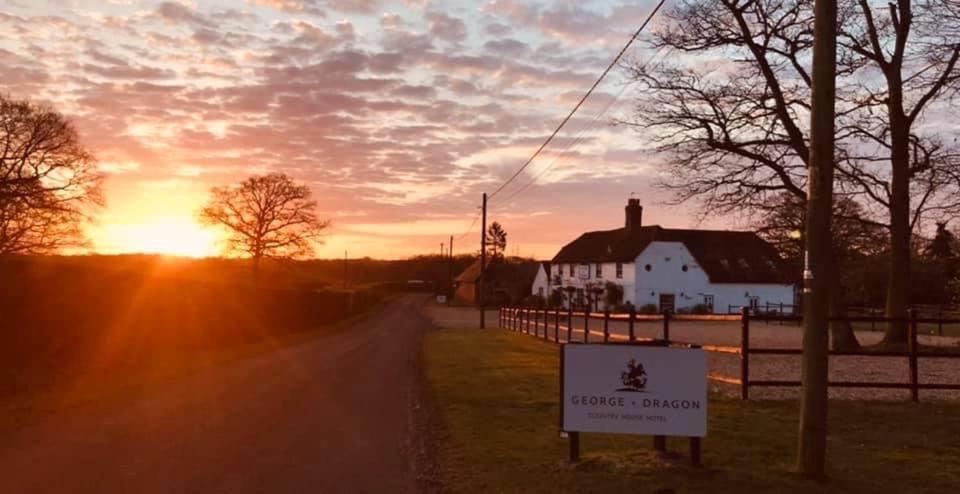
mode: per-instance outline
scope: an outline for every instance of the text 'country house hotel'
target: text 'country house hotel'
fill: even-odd
[[[602,292],[608,281],[623,286],[623,303],[629,303],[638,308],[653,304],[659,310],[687,311],[697,307],[710,312],[725,313],[731,308],[747,306],[757,309],[783,305],[788,313],[794,307],[795,285],[790,283],[782,261],[774,247],[752,232],[675,229],[642,225],[642,207],[637,199],[628,199],[625,227],[613,230],[588,232],[562,248],[550,262],[542,264],[533,284],[532,294],[548,297],[553,290],[562,289],[569,306],[571,297],[574,306],[604,307]]]

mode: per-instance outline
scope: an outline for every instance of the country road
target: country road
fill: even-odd
[[[123,401],[95,410],[63,411],[11,430],[0,430],[0,492],[7,493],[348,493],[417,492],[415,460],[417,456],[413,412],[418,406],[418,354],[422,332],[432,324],[421,312],[421,298],[407,297],[390,303],[348,329],[295,345],[201,371],[173,382],[148,398]]]

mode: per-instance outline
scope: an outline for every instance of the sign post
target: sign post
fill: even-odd
[[[565,344],[561,346],[560,427],[570,438],[570,462],[579,461],[579,432],[635,434],[654,436],[655,450],[665,451],[667,436],[691,437],[690,451],[692,464],[700,466],[700,439],[707,433],[707,363],[705,351],[695,346],[671,347],[664,341],[639,343]]]

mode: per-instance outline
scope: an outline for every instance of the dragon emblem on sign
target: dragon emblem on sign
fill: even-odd
[[[618,390],[619,391],[645,392],[647,381],[647,374],[642,364],[637,362],[635,359],[630,359],[627,364],[627,369],[621,373],[621,382],[625,387]]]

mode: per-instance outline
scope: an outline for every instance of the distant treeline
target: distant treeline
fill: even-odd
[[[48,266],[52,269],[75,267],[91,269],[101,272],[125,272],[148,273],[153,277],[241,284],[255,283],[260,286],[310,288],[334,287],[339,288],[385,283],[404,283],[414,280],[425,281],[443,287],[477,259],[473,255],[458,255],[452,259],[436,255],[415,257],[401,260],[378,260],[369,258],[296,261],[277,261],[265,260],[256,274],[250,261],[242,259],[224,259],[220,258],[202,259],[176,258],[153,255],[89,255],[85,256],[36,256],[18,259],[35,266]]]

